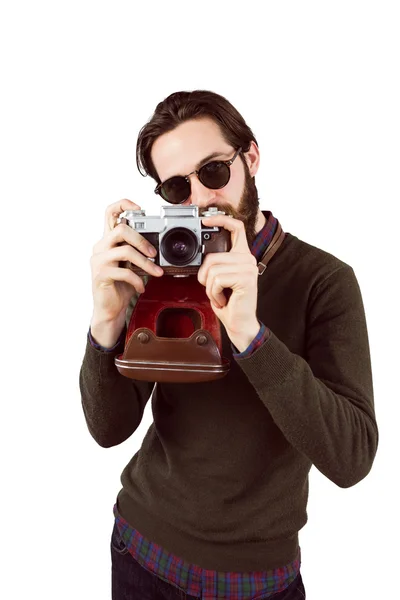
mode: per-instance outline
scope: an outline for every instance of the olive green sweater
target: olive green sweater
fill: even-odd
[[[106,448],[120,444],[129,438],[140,424],[145,406],[153,390],[152,411],[154,419],[138,451],[124,468],[121,477],[122,488],[117,498],[119,514],[145,537],[185,560],[210,570],[227,571],[261,571],[285,565],[295,558],[298,547],[298,532],[307,522],[308,475],[312,465],[337,485],[344,488],[352,486],[364,478],[371,469],[378,445],[378,431],[374,411],[373,388],[367,328],[361,293],[353,268],[332,255],[287,233],[283,244],[259,280],[257,317],[271,330],[270,337],[247,358],[234,358],[229,338],[223,329],[223,355],[232,360],[230,373],[219,381],[193,384],[157,384],[135,381],[120,375],[114,363],[115,356],[123,352],[123,342],[110,354],[97,349],[88,340],[80,374],[82,405],[89,431],[99,445]]]

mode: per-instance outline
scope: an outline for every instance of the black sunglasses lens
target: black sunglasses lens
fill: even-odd
[[[230,169],[226,164],[222,162],[215,161],[207,164],[202,167],[199,171],[199,178],[202,183],[207,187],[211,189],[218,189],[224,187],[228,182],[230,178]]]
[[[189,197],[190,193],[190,185],[184,177],[178,176],[172,178],[168,180],[161,186],[160,193],[161,197],[170,203],[174,204],[178,204],[183,202]]]

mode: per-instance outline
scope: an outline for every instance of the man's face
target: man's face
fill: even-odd
[[[212,119],[206,118],[191,120],[180,125],[173,130],[157,138],[153,145],[151,153],[154,166],[162,182],[176,175],[185,176],[208,162],[212,160],[230,160],[237,149],[229,145],[224,139],[218,125]],[[209,189],[202,184],[196,174],[190,175],[191,195],[182,205],[193,204],[203,209],[211,206],[215,206],[236,218],[244,222],[249,247],[256,235],[259,216],[259,208],[258,195],[253,176],[250,174],[249,167],[244,165],[239,155],[230,167],[230,179],[227,185],[220,189]],[[213,153],[217,154],[211,158],[207,158]],[[256,170],[253,164],[252,171]]]

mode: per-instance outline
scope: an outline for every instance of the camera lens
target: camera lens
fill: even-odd
[[[166,261],[173,265],[179,266],[183,266],[193,261],[199,250],[199,243],[195,234],[189,229],[178,227],[170,230],[166,233],[161,242],[161,251]]]

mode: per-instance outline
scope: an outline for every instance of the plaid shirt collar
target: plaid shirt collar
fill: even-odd
[[[262,212],[266,219],[266,223],[260,231],[256,236],[252,244],[250,249],[255,258],[259,261],[263,255],[272,239],[276,229],[278,221],[273,215],[271,211],[262,211]]]

